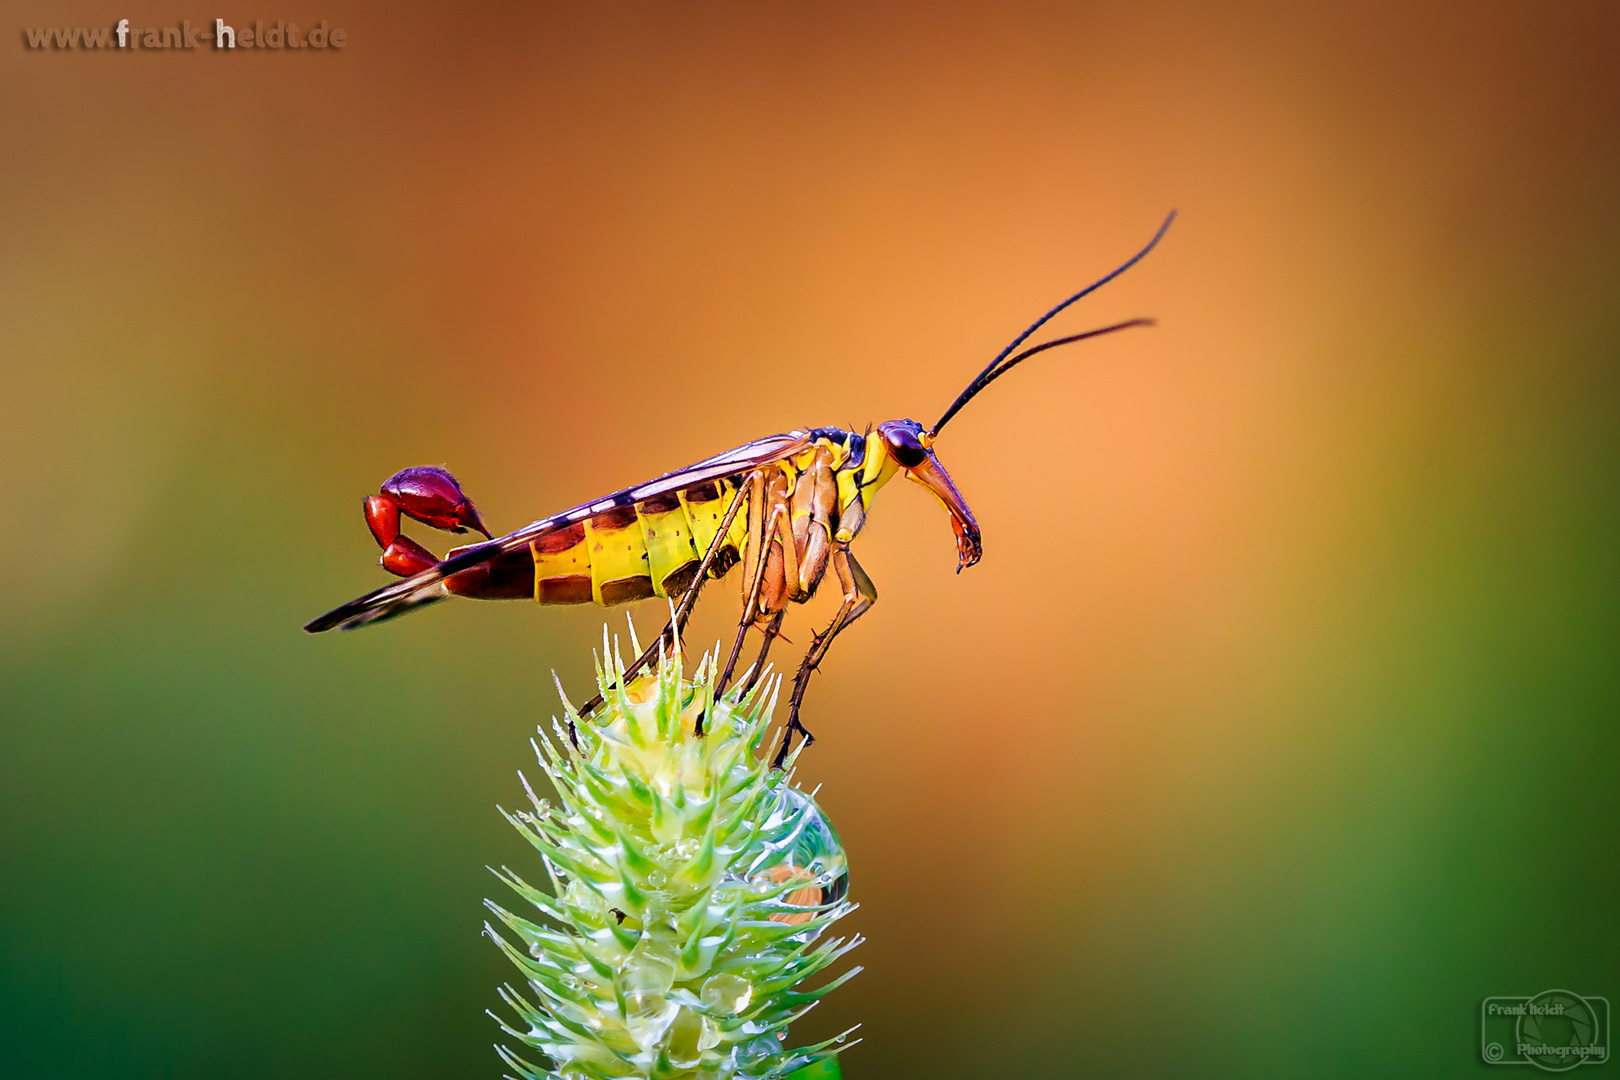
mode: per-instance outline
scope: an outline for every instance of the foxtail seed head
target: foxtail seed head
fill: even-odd
[[[793,752],[784,770],[772,770],[762,749],[780,680],[764,680],[751,692],[714,694],[715,658],[705,654],[693,679],[685,679],[677,648],[661,660],[657,672],[619,689],[625,664],[605,640],[597,675],[606,703],[586,720],[564,698],[565,720],[553,720],[554,739],[541,730],[535,752],[558,797],[555,807],[525,784],[531,808],[503,814],[539,852],[552,889],[549,896],[504,867],[496,874],[542,917],[536,921],[485,901],[513,940],[486,923],[486,932],[520,970],[526,991],[505,985],[500,994],[518,1018],[515,1024],[497,1018],[506,1033],[547,1060],[537,1065],[505,1045],[497,1049],[522,1080],[638,1078],[726,1080],[781,1077],[840,1052],[847,1036],[790,1050],[785,1045],[789,1025],[860,969],[856,968],[811,991],[797,988],[860,942],[824,936],[828,927],[854,908],[846,899],[848,868],[838,837],[812,798],[792,785]]]

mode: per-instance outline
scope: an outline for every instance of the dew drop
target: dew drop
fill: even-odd
[[[752,996],[752,985],[746,980],[734,974],[722,973],[710,977],[703,984],[700,993],[700,999],[705,1007],[715,1014],[723,1016],[733,1016],[746,1010]]]

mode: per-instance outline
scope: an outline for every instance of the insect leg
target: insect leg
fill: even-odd
[[[749,485],[740,485],[719,525],[719,529],[699,565],[696,578],[684,593],[676,608],[677,622],[675,629],[678,634],[683,629],[694,608],[698,594],[724,542],[736,515],[747,500],[750,493]]]
[[[769,515],[751,512],[750,549],[744,556],[744,563],[751,577],[745,580],[745,601],[737,633],[725,668],[716,685],[716,693],[725,690],[735,669],[747,631],[754,623],[759,612],[761,592],[769,565],[769,547],[779,527],[779,522],[785,520],[789,512],[785,499],[775,491],[767,494],[763,474],[758,474],[760,502],[756,505],[763,511],[766,498],[770,500]],[[763,528],[754,527],[754,519],[758,519]]]
[[[768,559],[762,556],[756,562],[754,576],[750,585],[737,633],[725,668],[716,686],[716,693],[723,691],[728,684],[740,655],[747,632],[754,623],[768,564]],[[771,516],[771,525],[774,530],[778,509],[773,509]]]
[[[625,672],[626,682],[654,660],[678,638],[694,609],[698,595],[713,563],[724,543],[735,516],[747,500],[751,488],[746,484],[739,487],[722,519],[718,532],[710,543],[693,580],[684,591],[676,607],[674,617],[655,640]],[[579,715],[583,716],[595,711],[603,702],[603,696],[599,692],[579,709]]]
[[[771,646],[775,639],[780,637],[780,626],[785,616],[786,609],[782,608],[777,612],[763,632],[763,641],[758,655],[742,688],[743,695],[751,690],[763,673],[766,659]]]
[[[788,599],[797,586],[799,575],[799,567],[797,545],[792,529],[791,516],[791,508],[784,502],[778,505],[778,511],[774,516],[775,532],[781,555],[781,579],[786,586],[782,600]],[[770,531],[767,531],[767,543],[769,543]]]
[[[812,672],[820,665],[835,635],[872,607],[878,597],[875,585],[854,558],[846,544],[834,546],[830,559],[844,591],[844,602],[825,631],[816,635],[799,668],[789,703],[789,717],[784,729],[782,743],[773,762],[773,767],[781,767],[787,755],[793,733],[796,729],[803,737],[806,746],[815,738],[799,721],[800,706]]]
[[[801,602],[809,598],[824,572],[829,558],[827,520],[830,516],[836,491],[830,470],[820,461],[815,468],[800,475],[793,497],[792,519],[784,518],[779,521],[783,579],[787,587],[786,600]],[[774,640],[781,636],[779,629],[786,610],[784,605],[764,631],[765,639],[743,692],[750,690],[763,673],[765,659]]]
[[[800,480],[794,494],[794,533],[798,554],[798,579],[794,583],[792,599],[803,602],[814,594],[824,574],[829,561],[837,500],[837,483],[835,475],[826,461],[819,461]]]

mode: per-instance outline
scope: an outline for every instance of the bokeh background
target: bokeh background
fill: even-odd
[[[866,973],[825,1003],[803,1036],[865,1023],[847,1076],[1364,1076],[1479,1074],[1480,999],[1557,987],[1620,998],[1620,734],[1620,32],[1613,4],[562,4],[197,7],[13,3],[0,56],[0,554],[0,1073],[13,1078],[493,1076],[499,954],[479,936],[489,865],[535,863],[494,809],[519,799],[529,731],[556,708],[550,671],[583,696],[603,611],[460,602],[355,635],[306,637],[302,621],[383,581],[359,502],[398,467],[447,461],[498,531],[779,429],[936,415],[974,371],[1031,318],[1138,247],[1172,206],[1182,217],[1153,257],[1057,324],[1063,330],[1149,313],[1162,324],[1031,362],[955,420],[939,448],[985,528],[985,561],[958,578],[947,520],[920,489],[891,486],[857,547],[883,596],[813,683],[806,717],[821,739],[803,764],[850,849]],[[342,54],[30,52],[22,28],[214,19],[344,26]],[[707,596],[696,639],[723,634],[736,605],[731,583]],[[825,596],[787,627],[800,645],[832,609]]]

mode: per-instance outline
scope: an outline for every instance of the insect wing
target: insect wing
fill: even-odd
[[[534,540],[605,511],[732,475],[740,471],[789,457],[811,443],[810,432],[798,431],[763,438],[638,485],[532,523],[502,537],[472,547],[416,575],[372,591],[309,622],[303,629],[313,634],[334,628],[351,629],[392,618],[416,607],[432,603],[449,595],[443,579],[500,555],[527,547]]]

